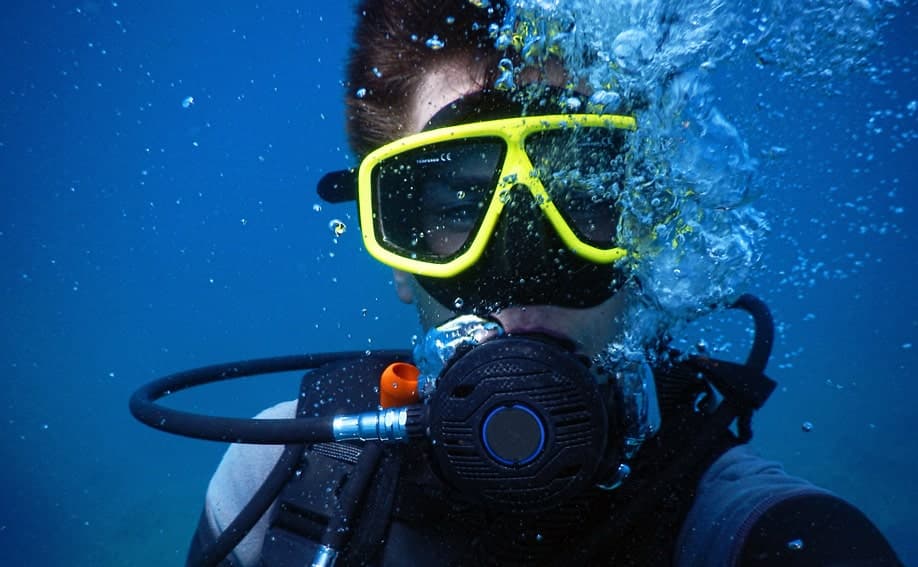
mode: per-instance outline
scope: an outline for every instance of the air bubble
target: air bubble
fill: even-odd
[[[338,237],[342,235],[346,232],[347,228],[345,223],[339,219],[333,219],[329,222],[328,226],[335,236]]]
[[[578,111],[582,104],[579,98],[575,97],[570,97],[565,100],[565,105],[568,109],[572,111]]]
[[[495,87],[499,90],[511,90],[515,88],[514,76],[514,69],[513,62],[507,58],[503,58],[498,63],[498,69],[500,72],[499,78],[495,81]]]
[[[429,48],[433,50],[439,50],[445,47],[445,42],[442,40],[435,34],[430,38],[426,40],[425,45]]]
[[[618,110],[618,109],[621,104],[621,96],[618,92],[604,90],[600,90],[593,93],[590,97],[589,104],[595,106],[595,111],[606,113],[612,113]]]

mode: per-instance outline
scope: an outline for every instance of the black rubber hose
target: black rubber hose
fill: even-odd
[[[766,304],[758,298],[750,294],[742,294],[731,307],[744,310],[753,317],[755,330],[753,346],[747,358],[746,365],[758,372],[764,372],[771,354],[774,342],[774,325],[772,316]]]
[[[130,410],[136,419],[156,429],[188,437],[225,442],[260,444],[297,444],[334,441],[332,429],[333,416],[314,418],[276,419],[252,419],[223,417],[195,414],[169,408],[156,404],[157,400],[182,390],[210,383],[254,375],[312,369],[325,364],[347,358],[358,358],[366,355],[362,352],[343,352],[268,358],[214,365],[173,374],[144,385],[133,394],[129,404]],[[406,351],[380,351],[374,354],[390,357],[394,360],[405,359]]]
[[[226,527],[213,544],[206,548],[201,554],[198,561],[188,567],[215,567],[220,564],[245,537],[273,503],[283,487],[293,473],[300,456],[305,449],[305,445],[287,445],[283,453],[262,484],[247,503],[230,524]]]

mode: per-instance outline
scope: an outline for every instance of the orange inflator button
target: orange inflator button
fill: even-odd
[[[383,372],[380,379],[380,405],[384,408],[400,407],[417,403],[419,399],[417,388],[418,378],[420,372],[418,368],[408,363],[396,362],[389,365]]]

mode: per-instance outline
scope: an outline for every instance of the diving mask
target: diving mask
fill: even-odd
[[[612,296],[626,280],[620,264],[629,252],[618,240],[620,202],[630,170],[630,133],[637,127],[634,117],[610,114],[565,114],[570,95],[549,88],[540,95],[529,96],[527,105],[508,93],[485,91],[468,95],[445,106],[429,121],[426,131],[394,141],[374,151],[362,161],[359,171],[329,173],[319,183],[319,194],[331,203],[357,198],[364,244],[374,257],[392,267],[415,275],[422,288],[440,303],[459,313],[485,314],[508,306],[544,304],[579,308],[596,306]]]
[[[517,117],[439,128],[400,139],[369,154],[361,164],[358,176],[358,203],[363,236],[368,251],[381,262],[407,272],[423,276],[452,277],[470,267],[481,257],[513,191],[526,190],[568,249],[590,262],[607,265],[623,258],[627,252],[616,243],[617,220],[617,188],[621,187],[623,133],[636,127],[633,117],[615,115],[573,114]]]

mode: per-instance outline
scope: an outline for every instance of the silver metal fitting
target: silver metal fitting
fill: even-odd
[[[316,554],[312,561],[311,567],[332,567],[336,561],[338,553],[332,548],[323,544],[318,547]]]
[[[407,420],[407,408],[401,407],[357,414],[336,416],[333,421],[333,433],[335,440],[367,440],[392,441],[403,440],[407,438],[406,424]]]

